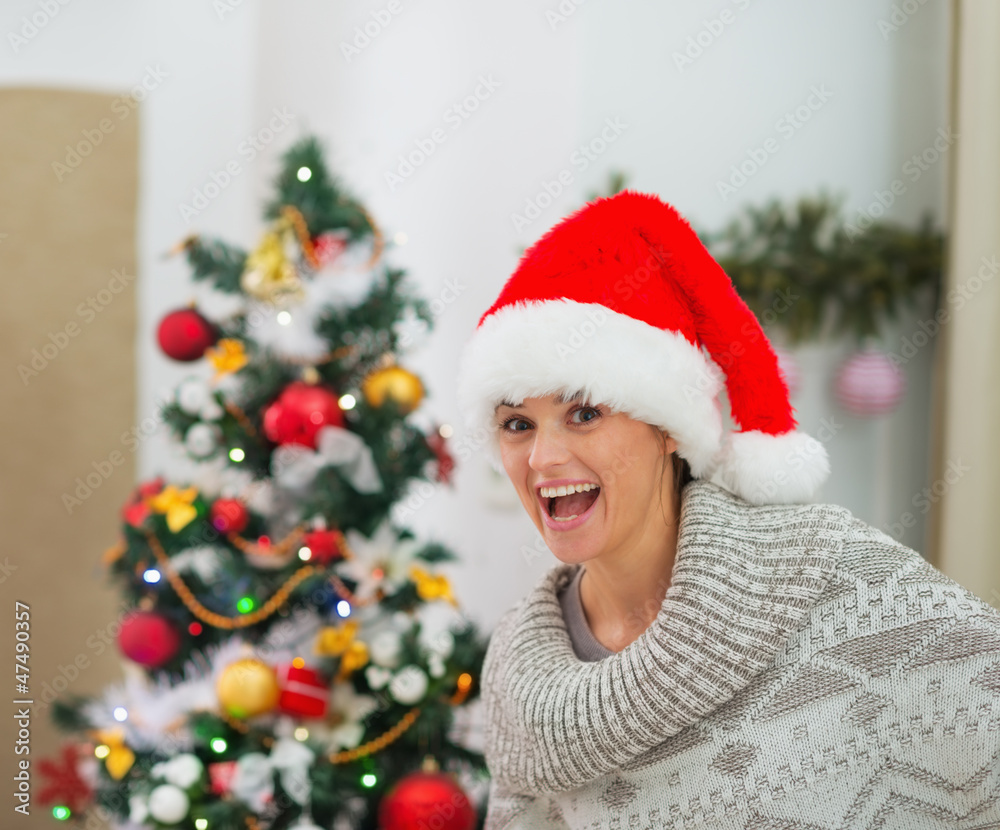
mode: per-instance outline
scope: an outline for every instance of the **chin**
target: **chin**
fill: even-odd
[[[578,564],[593,560],[600,556],[603,551],[603,545],[596,541],[592,543],[588,540],[571,540],[552,533],[543,526],[539,529],[547,547],[554,557],[564,564]]]

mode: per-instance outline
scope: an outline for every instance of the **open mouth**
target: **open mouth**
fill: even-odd
[[[600,486],[592,484],[585,484],[554,488],[540,488],[540,495],[550,517],[557,522],[568,522],[585,513],[596,501],[600,492]],[[552,495],[556,491],[565,491],[563,495]]]

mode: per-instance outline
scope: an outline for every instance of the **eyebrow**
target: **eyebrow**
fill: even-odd
[[[558,404],[563,404],[571,401],[584,399],[585,393],[585,389],[580,389],[572,393],[563,392],[558,395],[555,402]],[[516,408],[518,406],[508,399],[504,399],[494,407],[494,413],[502,407]]]

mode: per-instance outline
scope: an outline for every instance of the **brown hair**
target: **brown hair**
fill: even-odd
[[[675,515],[678,520],[681,498],[681,491],[693,478],[688,461],[680,456],[677,452],[671,453],[666,453],[666,443],[669,436],[667,432],[651,424],[659,437],[664,448],[660,479],[660,499],[662,505],[662,488],[669,457],[673,472],[673,484]]]

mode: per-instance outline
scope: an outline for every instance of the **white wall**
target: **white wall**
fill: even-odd
[[[464,438],[453,387],[461,347],[513,268],[519,251],[602,184],[611,168],[627,171],[630,186],[658,192],[700,227],[717,228],[741,205],[776,195],[791,198],[825,187],[845,194],[853,212],[899,177],[906,158],[928,145],[946,122],[947,5],[943,0],[929,0],[896,31],[885,36],[878,29],[893,7],[889,0],[656,3],[649,0],[484,4],[442,0],[401,1],[389,25],[348,62],[340,46],[389,2],[236,2],[222,15],[208,2],[71,2],[19,52],[0,45],[0,80],[7,85],[54,85],[126,91],[158,62],[169,75],[142,103],[143,167],[141,261],[141,420],[185,372],[159,355],[152,333],[164,311],[207,293],[188,284],[184,262],[160,255],[192,230],[250,246],[256,238],[277,155],[305,132],[318,132],[329,144],[332,164],[390,235],[403,231],[410,240],[390,254],[432,299],[457,281],[463,287],[457,300],[446,307],[430,340],[404,361],[425,378],[431,396],[418,417],[455,424],[454,447]],[[819,499],[843,504],[880,528],[897,519],[928,479],[929,347],[906,366],[910,387],[904,406],[883,422],[862,422],[843,417],[829,394],[829,378],[850,344],[801,350],[804,388],[794,402],[802,429],[812,432],[831,414],[844,426],[828,445],[834,472]],[[441,488],[418,509],[412,527],[453,547],[465,560],[452,571],[463,605],[488,626],[556,561],[548,552],[525,558],[538,536],[509,489],[478,456],[460,466],[455,489]],[[926,207],[943,216],[945,162],[908,187],[888,214],[912,223]],[[188,226],[177,207],[235,157],[243,172]],[[780,148],[735,196],[723,200],[716,183],[769,136]],[[399,155],[440,127],[447,137],[425,164],[394,190],[384,180]],[[515,230],[510,217],[564,169],[572,171],[573,184],[527,228]],[[251,163],[236,149],[245,136],[265,125],[276,107],[294,114],[293,122]],[[617,119],[626,129],[586,171],[573,165],[574,149],[598,135],[606,119]],[[159,432],[141,444],[141,474],[184,469]],[[806,100],[814,86],[830,90],[829,99],[789,137],[775,123]],[[482,75],[500,84],[454,129],[447,110],[474,92]],[[674,56],[705,28],[723,29],[691,64],[679,69]],[[0,30],[16,32],[37,2],[6,3]],[[910,319],[885,339],[890,350],[916,326]],[[922,525],[902,537],[920,550]],[[574,10],[562,22],[545,19],[560,8]]]

